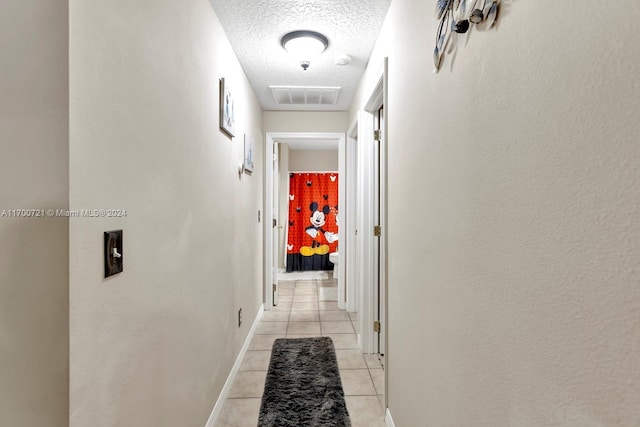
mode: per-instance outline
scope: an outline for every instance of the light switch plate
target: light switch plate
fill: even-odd
[[[104,232],[104,248],[105,270],[105,278],[114,275],[123,271],[123,230],[115,230]]]

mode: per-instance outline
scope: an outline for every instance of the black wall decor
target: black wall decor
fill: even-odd
[[[435,15],[440,21],[437,32],[433,58],[434,60],[434,72],[438,73],[442,64],[445,52],[450,53],[455,49],[458,34],[462,34],[467,32],[471,28],[471,24],[480,25],[487,29],[493,27],[497,20],[500,7],[500,0],[437,0],[436,10]]]

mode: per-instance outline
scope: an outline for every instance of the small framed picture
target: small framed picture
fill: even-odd
[[[251,173],[254,169],[254,142],[253,138],[246,134],[244,136],[244,170]]]
[[[229,136],[234,138],[235,130],[235,123],[234,102],[231,90],[227,81],[225,78],[220,78],[220,129]]]

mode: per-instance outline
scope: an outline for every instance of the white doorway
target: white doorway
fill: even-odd
[[[274,153],[274,156],[265,156],[265,204],[264,211],[271,213],[277,212],[274,208],[274,204],[277,204],[279,186],[285,183],[279,183],[273,176],[278,174],[278,160],[276,148],[278,143],[286,143],[293,140],[314,142],[321,141],[333,141],[337,143],[339,160],[344,158],[345,142],[345,134],[330,132],[267,132],[265,140],[265,153]],[[277,286],[278,262],[278,253],[281,249],[278,244],[278,235],[283,229],[278,227],[277,217],[266,217],[264,223],[265,254],[264,271],[264,280],[265,310],[270,310],[277,302],[277,294],[273,294]],[[346,308],[345,277],[345,266],[343,254],[339,252],[338,273],[338,308]],[[339,206],[344,206],[345,184],[343,179],[339,179]],[[343,176],[345,169],[344,161],[339,161],[339,176]],[[344,227],[340,227],[338,241],[344,241]]]
[[[375,83],[369,92],[369,99],[363,110],[359,111],[355,120],[348,131],[347,154],[347,206],[351,215],[347,220],[347,243],[354,242],[348,248],[346,257],[347,281],[355,283],[355,289],[349,289],[347,296],[347,306],[358,311],[359,341],[362,352],[384,355],[386,350],[386,161],[386,115],[384,111],[386,96],[386,62]]]

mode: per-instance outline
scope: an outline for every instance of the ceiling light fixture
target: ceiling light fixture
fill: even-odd
[[[313,31],[303,30],[286,33],[281,40],[281,44],[284,49],[295,56],[301,61],[300,64],[302,68],[306,71],[310,65],[310,59],[318,55],[319,55],[327,49],[329,43],[327,37],[320,33]]]

